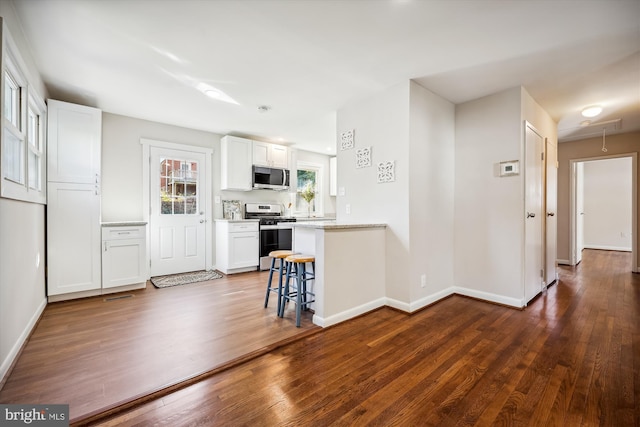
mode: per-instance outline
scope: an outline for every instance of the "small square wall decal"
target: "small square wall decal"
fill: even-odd
[[[366,147],[356,150],[356,168],[362,168],[371,166],[371,147]]]
[[[341,150],[345,150],[350,149],[354,147],[354,131],[353,129],[341,133],[340,144]]]
[[[391,182],[395,181],[395,161],[388,161],[386,162],[379,162],[377,165],[377,183],[384,183]]]

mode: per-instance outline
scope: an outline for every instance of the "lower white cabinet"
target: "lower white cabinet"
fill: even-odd
[[[47,228],[47,295],[51,297],[101,289],[100,224],[100,195],[95,185],[90,184],[58,183],[48,182]]]
[[[138,284],[144,285],[147,279],[146,258],[146,247],[145,226],[128,226],[103,226],[102,231],[102,289]]]
[[[256,270],[259,263],[259,230],[258,221],[242,221],[216,220],[216,268],[226,274],[230,274]]]

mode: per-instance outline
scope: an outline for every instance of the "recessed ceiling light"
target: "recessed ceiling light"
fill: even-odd
[[[598,106],[590,106],[582,110],[582,115],[585,117],[595,117],[599,115],[602,111],[602,107]]]

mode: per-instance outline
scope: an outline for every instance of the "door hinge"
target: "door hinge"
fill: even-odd
[[[540,272],[541,276],[540,277],[544,278],[544,269],[541,269]]]
[[[541,160],[544,160],[544,152],[542,152],[541,155]]]

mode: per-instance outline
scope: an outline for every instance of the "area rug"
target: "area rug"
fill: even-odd
[[[153,277],[150,280],[153,285],[158,288],[162,288],[175,286],[198,282],[206,281],[216,279],[223,277],[221,274],[213,270],[208,271],[200,271]]]

